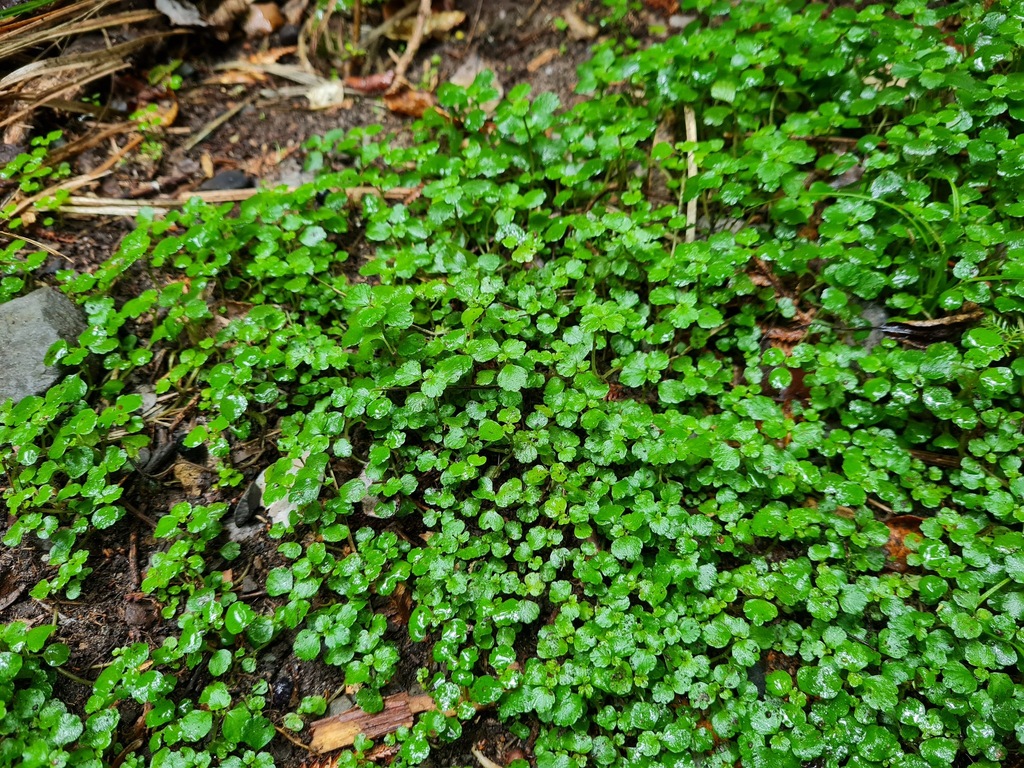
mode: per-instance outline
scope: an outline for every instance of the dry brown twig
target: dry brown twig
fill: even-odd
[[[330,54],[336,54],[341,49],[339,45],[330,46],[332,39],[330,28],[331,21],[337,9],[337,0],[329,0],[322,13],[311,14],[304,25],[299,36],[300,59],[304,68],[308,68],[309,72],[315,72],[306,54],[307,47],[315,54],[323,47],[328,49]]]
[[[7,215],[7,219],[13,219],[37,202],[53,195],[58,191],[63,190],[71,191],[89,185],[106,174],[107,170],[99,173],[94,172],[53,185],[30,197],[21,200]]]
[[[423,41],[426,23],[432,12],[431,0],[420,0],[419,6],[412,33],[405,50],[395,67],[395,81],[389,92],[395,92],[404,86],[404,77],[409,68]]]
[[[476,12],[471,27],[464,44],[467,49],[469,48],[476,34],[478,28],[481,15],[482,12],[483,0],[478,0]]]
[[[140,578],[138,563],[138,539],[137,532],[131,531],[129,538],[129,554],[128,558],[129,574],[129,578],[132,591],[139,590]]]
[[[362,17],[362,4],[361,0],[354,0],[353,9],[353,28],[351,38],[353,49],[358,49],[360,44]]]
[[[386,36],[405,19],[417,11],[418,5],[417,0],[412,0],[399,11],[390,17],[380,25],[367,33],[363,41],[363,45],[367,48],[382,38]]]
[[[4,237],[15,240],[20,240],[44,251],[67,261],[67,257],[60,251],[40,241],[22,234],[17,234],[0,230],[0,237]]]
[[[308,752],[311,751],[310,747],[297,739],[280,726],[275,725],[274,727],[279,734],[294,745]]]
[[[49,162],[55,165],[77,156],[117,135],[124,133],[130,133],[138,129],[137,123],[130,121],[126,121],[103,126],[97,126],[98,132],[86,135],[55,150],[49,158]]]
[[[113,61],[86,69],[82,74],[67,79],[61,76],[40,77],[43,86],[41,90],[20,93],[15,97],[13,106],[7,116],[0,121],[0,127],[5,128],[2,139],[6,143],[16,145],[25,141],[30,130],[30,123],[28,119],[38,109],[60,99],[74,97],[89,83],[110,75],[127,66],[127,61]],[[0,89],[0,99],[7,95]]]
[[[244,100],[232,107],[226,110],[205,125],[183,146],[183,150],[187,152],[191,150],[240,112],[252,102],[251,98]]]

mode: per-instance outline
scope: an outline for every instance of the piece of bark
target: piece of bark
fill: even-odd
[[[372,739],[378,738],[394,731],[401,727],[412,727],[414,714],[430,710],[435,707],[432,696],[425,694],[410,697],[406,692],[385,697],[383,710],[374,714],[369,714],[357,707],[336,716],[320,719],[310,724],[311,736],[310,748],[313,752],[321,754],[353,744],[356,737],[361,733]]]

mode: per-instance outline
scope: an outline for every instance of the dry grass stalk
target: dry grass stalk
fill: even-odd
[[[0,81],[0,96],[4,90],[37,77],[53,75],[65,71],[102,66],[112,61],[123,61],[124,57],[139,49],[153,44],[164,37],[179,33],[175,31],[168,31],[143,36],[102,50],[78,53],[33,61],[10,73]]]
[[[94,18],[79,19],[54,26],[44,26],[38,30],[34,27],[24,27],[19,30],[10,30],[0,27],[0,59],[5,59],[25,49],[89,33],[122,26],[142,23],[157,18],[161,18],[161,14],[153,10],[141,10]]]
[[[117,60],[91,67],[85,73],[73,78],[47,77],[42,84],[45,89],[22,94],[15,104],[25,106],[0,121],[0,128],[13,125],[26,118],[41,107],[49,105],[54,106],[54,102],[78,92],[89,83],[108,76],[129,65],[125,60]],[[22,142],[4,134],[8,143],[17,144]]]
[[[691,243],[695,241],[696,233],[697,207],[697,198],[695,197],[688,202],[686,215],[687,227],[685,238],[685,243]],[[695,112],[691,106],[685,106],[683,110],[686,140],[690,143],[697,143],[697,129]],[[697,175],[697,169],[695,158],[695,152],[691,150],[687,155],[687,179],[691,179]]]

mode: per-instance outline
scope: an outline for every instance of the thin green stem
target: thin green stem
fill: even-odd
[[[93,687],[96,682],[88,680],[66,670],[60,667],[53,667],[57,672],[71,680],[84,686]]]

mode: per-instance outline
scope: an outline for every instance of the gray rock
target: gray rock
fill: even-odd
[[[61,375],[58,367],[44,365],[45,356],[50,347],[60,339],[73,344],[86,327],[82,312],[65,296],[54,288],[43,287],[25,296],[0,304],[0,403],[10,397],[15,403],[30,395],[41,395],[58,381]]]
[[[868,337],[862,344],[865,349],[870,350],[876,346],[884,337],[884,332],[882,327],[888,322],[888,314],[883,306],[873,304],[869,304],[862,309],[861,317],[871,325],[871,330]],[[854,343],[851,338],[850,344]]]
[[[203,191],[228,190],[246,189],[252,187],[255,183],[253,179],[240,170],[235,169],[231,169],[220,172],[200,185],[199,189]]]
[[[347,695],[341,695],[330,702],[328,709],[328,716],[333,717],[337,716],[352,709],[354,705],[352,700]]]

